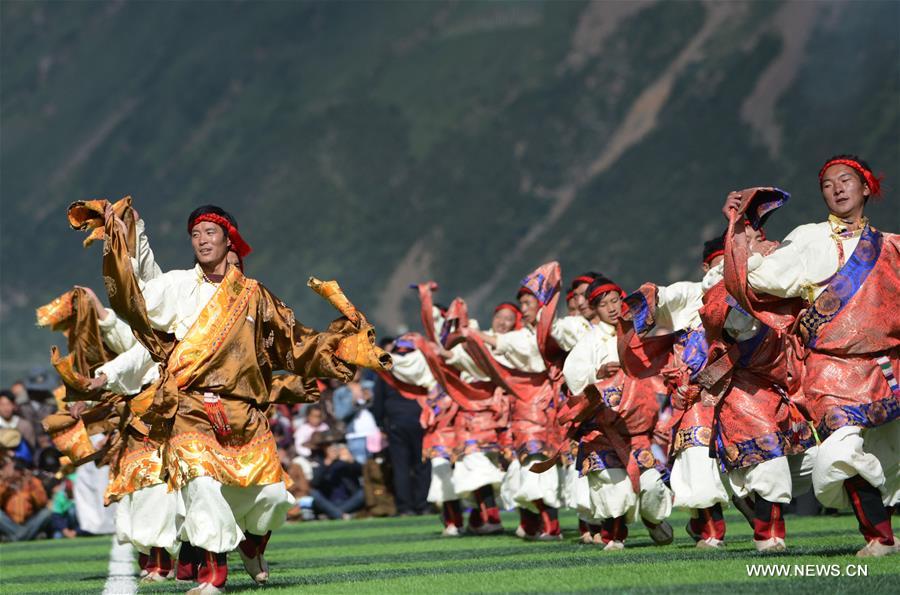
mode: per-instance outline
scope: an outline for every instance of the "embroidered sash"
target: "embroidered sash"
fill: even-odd
[[[858,245],[846,263],[833,277],[826,288],[809,308],[801,316],[798,329],[802,338],[808,347],[815,348],[822,327],[832,321],[847,305],[861,288],[875,266],[881,253],[883,234],[867,225],[860,237]]]
[[[235,325],[245,319],[245,310],[250,299],[258,289],[258,282],[247,278],[235,267],[230,267],[213,295],[184,337],[176,346],[168,360],[168,372],[175,380],[180,389],[186,388],[196,377],[196,373],[216,354]]]

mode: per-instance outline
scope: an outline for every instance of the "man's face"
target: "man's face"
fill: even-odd
[[[711,260],[702,264],[702,268],[704,273],[708,272],[711,269],[715,267],[724,260],[724,255],[720,255],[715,257]],[[748,227],[748,231],[753,231],[752,228]]]
[[[589,286],[589,283],[583,283],[574,288],[574,301],[579,313],[585,318],[589,320],[595,315],[586,297],[586,292]]]
[[[6,396],[2,396],[0,399],[0,415],[3,419],[7,420],[11,419],[14,414],[15,408],[14,402]]]
[[[861,181],[856,171],[848,165],[840,164],[835,164],[826,169],[822,178],[821,191],[829,211],[837,217],[848,218],[860,216],[864,207],[865,199],[869,196],[870,192],[868,185]]]
[[[11,391],[15,396],[18,401],[27,401],[29,396],[26,388],[24,384],[19,381],[11,386]]]
[[[523,293],[519,298],[519,302],[523,320],[525,323],[530,325],[535,322],[538,310],[539,303],[536,297],[529,293]]]
[[[505,307],[494,314],[491,327],[494,332],[498,334],[503,334],[509,332],[515,328],[516,315],[510,310]]]
[[[620,317],[622,308],[622,303],[619,294],[615,291],[610,291],[603,295],[595,304],[595,309],[600,319],[607,324],[614,325]]]
[[[196,260],[202,265],[215,266],[222,262],[228,252],[230,241],[226,236],[223,228],[216,224],[208,221],[202,221],[191,229],[191,238]]]

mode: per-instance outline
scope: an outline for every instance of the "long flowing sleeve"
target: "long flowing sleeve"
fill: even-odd
[[[107,380],[105,387],[109,391],[124,395],[138,394],[143,386],[156,380],[159,376],[158,367],[145,347],[136,342],[132,347],[115,358],[99,367],[95,372],[95,377],[105,373]]]
[[[118,354],[122,354],[132,348],[137,342],[129,326],[117,316],[113,310],[106,308],[106,318],[97,320],[103,342],[114,352]]]
[[[824,284],[839,268],[838,249],[828,222],[798,226],[788,235],[778,248],[768,255],[752,254],[748,260],[748,282],[751,288],[759,292],[786,298],[797,297],[813,299],[824,290]],[[845,260],[849,258],[859,241],[858,236],[841,239]]]
[[[669,328],[673,330],[682,330],[700,325],[699,311],[702,306],[703,289],[701,283],[693,282],[679,282],[666,286],[658,286],[656,315],[658,326]]]
[[[597,382],[597,372],[604,363],[619,361],[616,349],[614,328],[608,325],[598,326],[582,337],[568,354],[563,365],[563,373],[568,387],[573,395],[581,394],[586,387]]]
[[[561,318],[555,318],[552,324],[550,333],[553,338],[562,349],[566,351],[571,351],[580,338],[587,334],[590,329],[590,324],[583,316],[566,316]]]
[[[425,388],[429,390],[435,386],[436,382],[424,355],[421,351],[417,350],[403,355],[391,354],[393,365],[391,372],[397,379],[404,383]]]
[[[136,254],[131,258],[133,270],[138,279],[139,283],[145,283],[162,275],[163,274],[155,259],[154,254],[149,244],[145,229],[145,224],[143,219],[138,219],[135,224],[136,244],[135,250]]]
[[[539,373],[547,370],[540,352],[536,335],[532,329],[524,328],[498,335],[496,341],[496,353],[506,358],[514,368],[527,373]]]
[[[261,335],[260,339],[273,370],[283,370],[297,374],[305,378],[335,378],[348,383],[355,373],[355,367],[343,362],[334,354],[341,339],[354,333],[356,329],[344,318],[334,321],[325,332],[319,332],[296,321],[293,311],[260,284],[260,296],[257,314],[257,320],[263,323],[259,326]]]
[[[459,370],[465,375],[469,376],[476,381],[489,381],[490,377],[481,370],[465,349],[463,345],[459,344],[454,347],[450,350],[451,355],[446,361],[447,364],[454,367]]]

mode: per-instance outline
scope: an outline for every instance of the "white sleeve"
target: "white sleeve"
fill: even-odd
[[[142,284],[161,276],[162,272],[155,260],[154,254],[150,246],[145,230],[145,224],[143,219],[139,219],[136,223],[135,229],[137,238],[136,247],[136,256],[131,258],[132,266],[135,273],[140,283]]]
[[[595,341],[592,334],[587,334],[571,350],[564,361],[563,372],[567,386],[574,396],[581,394],[587,386],[596,382],[596,375],[600,365],[597,360]]]
[[[171,271],[148,281],[142,289],[148,317],[153,328],[167,332],[174,332],[177,320],[177,289],[175,285],[177,276],[182,271]]]
[[[106,308],[107,315],[105,319],[98,321],[103,342],[115,353],[121,354],[128,350],[137,342],[128,324],[123,321],[110,309]]]
[[[436,383],[424,355],[421,351],[417,350],[404,355],[392,354],[393,366],[391,373],[399,380],[404,383],[426,388],[430,390]]]
[[[748,283],[753,290],[780,297],[797,297],[803,295],[804,288],[817,280],[810,279],[807,272],[805,243],[814,226],[805,225],[797,228],[790,233],[776,250],[767,256],[754,253],[748,258]]]
[[[585,335],[590,329],[590,325],[586,319],[581,316],[566,316],[562,318],[555,318],[552,324],[550,334],[562,349],[569,352],[575,345],[581,337]]]
[[[477,365],[465,349],[463,345],[459,344],[451,349],[451,356],[446,361],[447,364],[471,376],[474,380],[483,381],[487,381],[491,378],[485,374]]]
[[[702,306],[703,289],[701,283],[691,282],[679,282],[666,286],[658,287],[657,300],[657,324],[675,330],[682,330],[699,324],[699,311]]]
[[[546,370],[538,345],[536,335],[529,330],[525,328],[497,335],[495,352],[508,360],[514,368],[527,373],[540,373]]]
[[[95,372],[95,377],[103,374],[107,375],[106,389],[119,394],[126,395],[137,394],[144,385],[158,378],[158,369],[147,350],[138,342],[133,347],[118,356],[114,359],[99,367]]]

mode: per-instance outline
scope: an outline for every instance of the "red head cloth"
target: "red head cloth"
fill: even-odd
[[[521,311],[518,307],[513,304],[508,302],[504,302],[497,306],[494,311],[495,314],[500,311],[505,309],[511,311],[515,316],[515,321],[514,330],[519,330],[522,326],[522,315]]]
[[[873,172],[854,159],[842,158],[837,158],[826,162],[819,172],[819,181],[821,187],[825,171],[830,167],[837,164],[849,166],[861,174],[869,187],[872,196],[879,197],[881,193],[880,183],[882,177],[876,177]]]
[[[566,300],[567,302],[572,300],[575,296],[575,294],[574,290],[569,290],[566,295]]]
[[[204,221],[214,223],[225,229],[232,244],[232,247],[238,256],[242,259],[249,255],[253,249],[244,241],[237,228],[225,217],[212,213],[206,213],[198,216],[189,223],[188,230],[189,234],[197,224]]]
[[[613,291],[617,292],[622,297],[626,296],[621,287],[614,283],[610,282],[608,283],[604,283],[597,286],[591,291],[588,297],[589,304],[594,301],[606,293]]]
[[[570,287],[573,290],[579,286],[583,284],[590,284],[596,279],[596,275],[592,274],[584,274],[574,278],[571,282]]]

